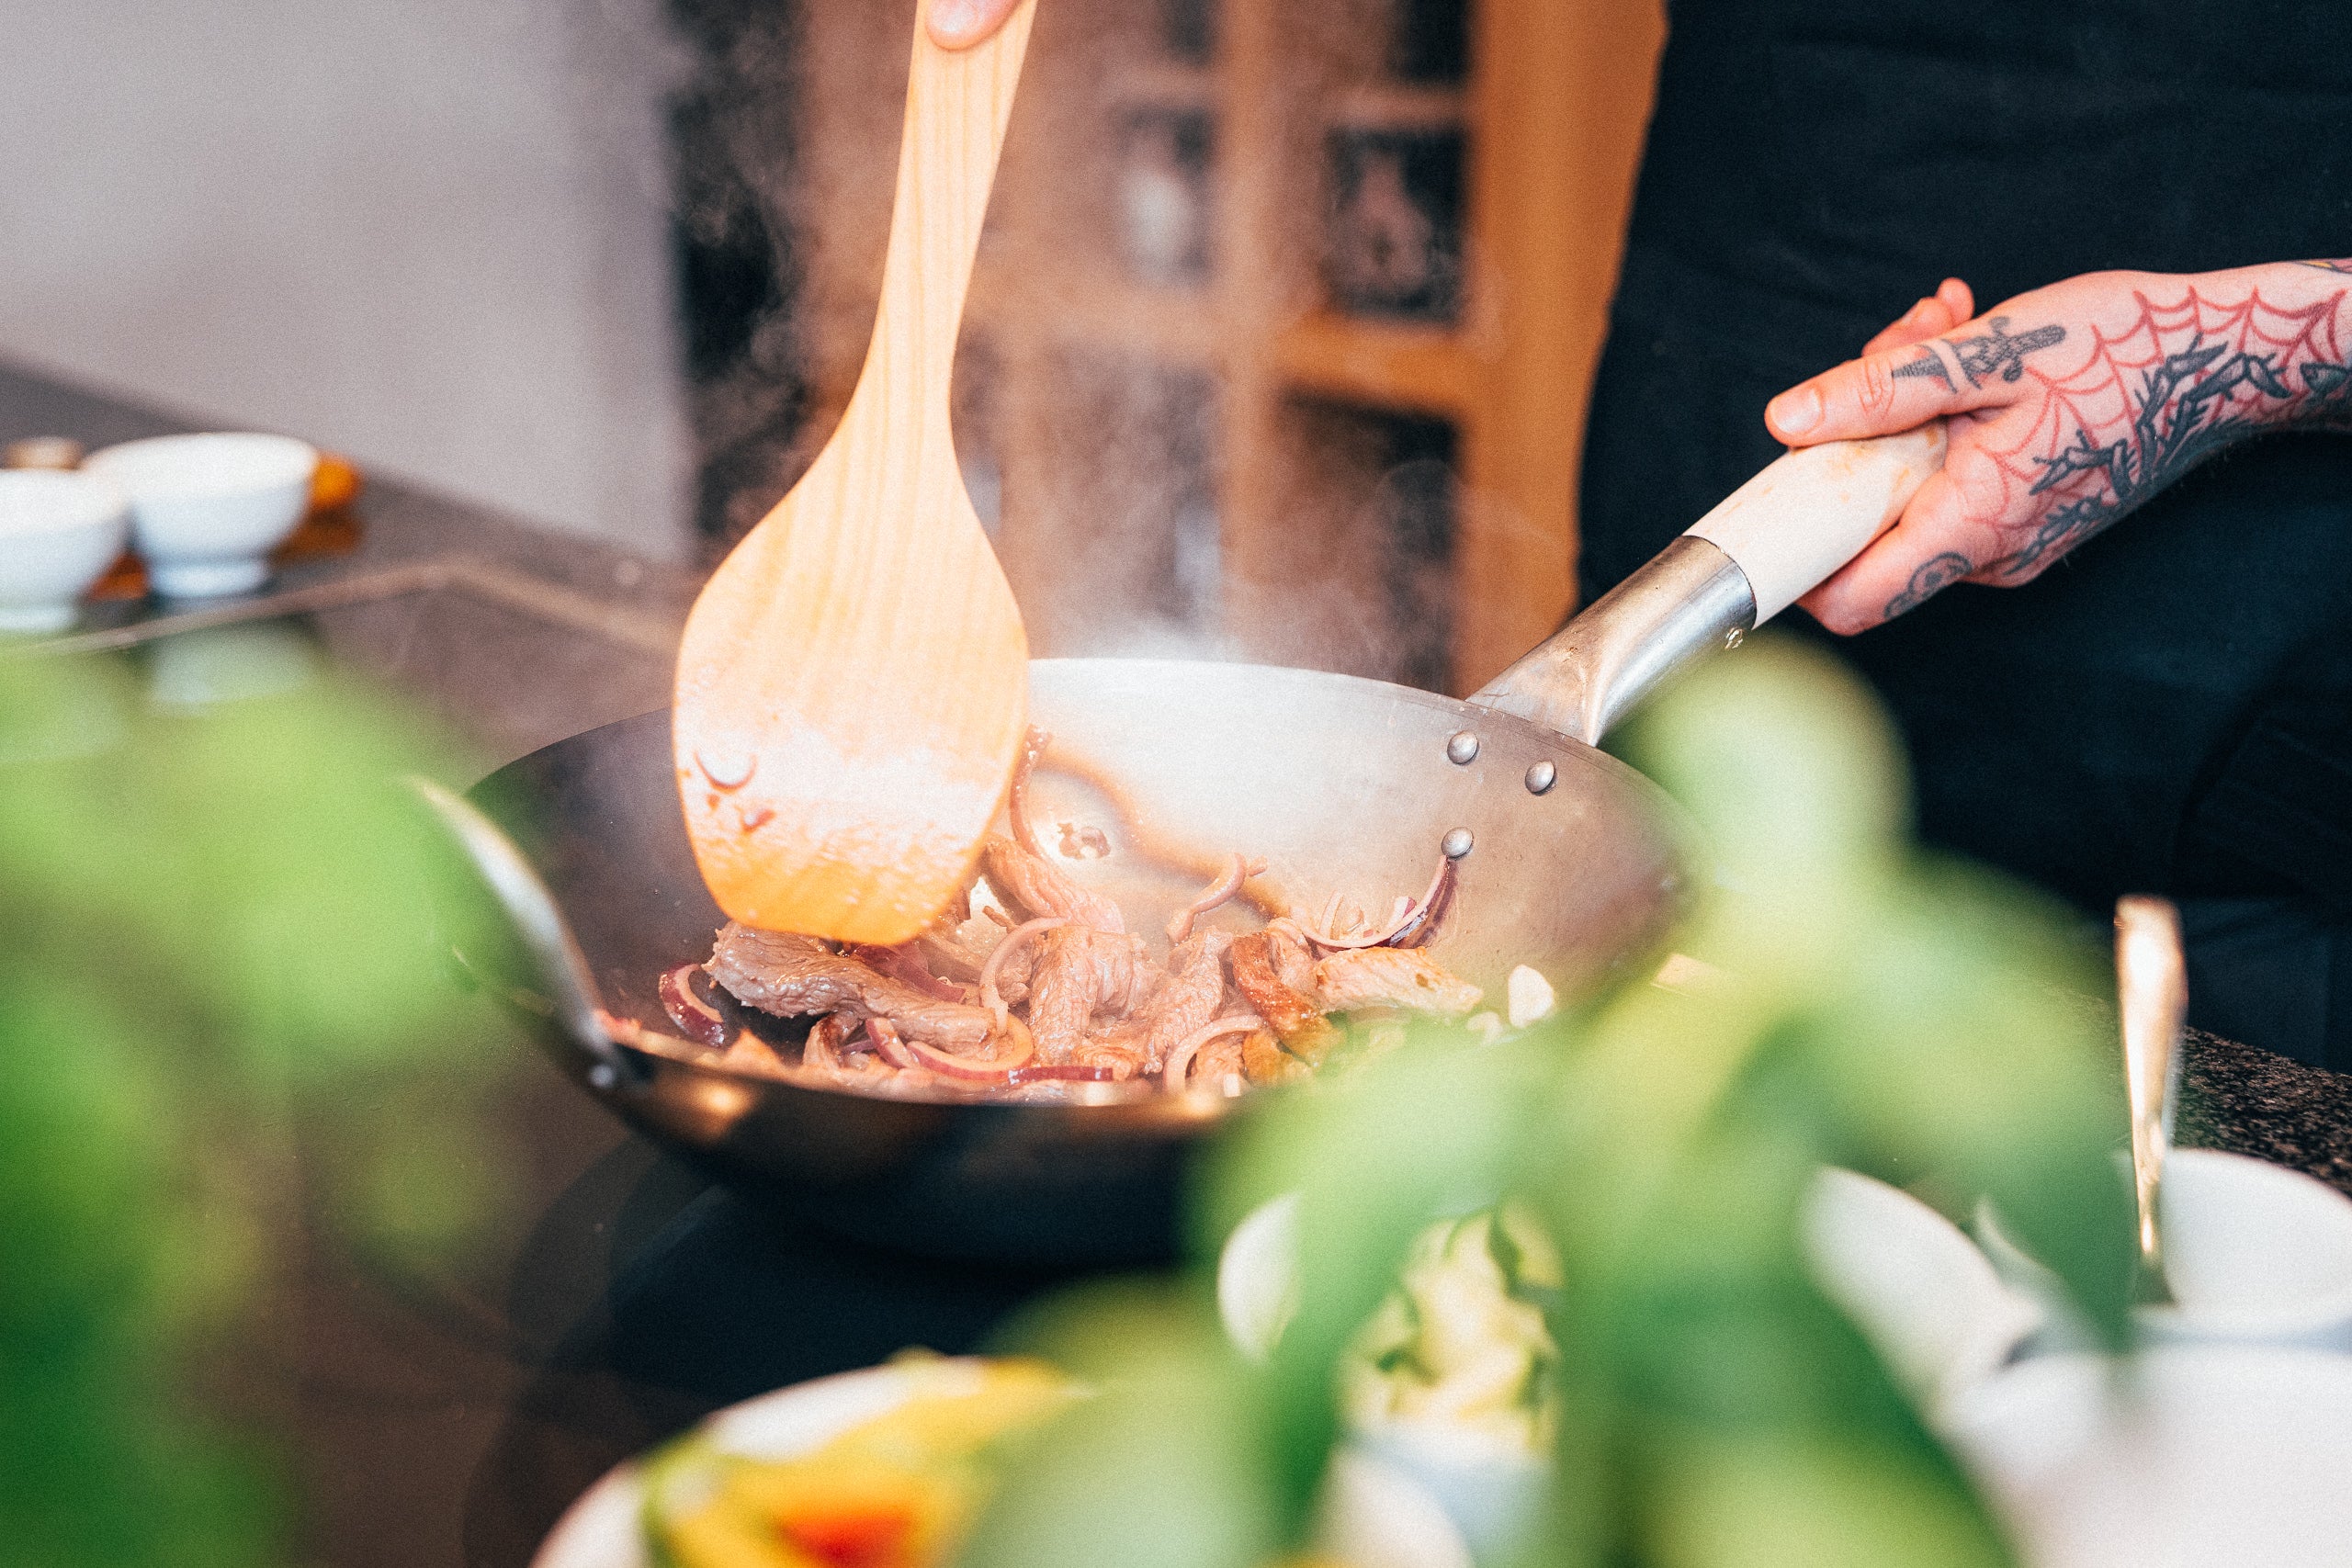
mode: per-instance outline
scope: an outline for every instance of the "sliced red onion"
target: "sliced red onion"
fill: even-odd
[[[1019,1087],[1026,1084],[1049,1081],[1110,1082],[1116,1078],[1114,1070],[1106,1066],[1073,1064],[1027,1066],[1014,1069],[1007,1075],[1007,1086]]]
[[[927,1068],[950,1077],[976,1083],[1003,1084],[1035,1055],[1035,1041],[1026,1028],[1014,1020],[1010,1032],[1014,1042],[1014,1054],[1008,1058],[993,1058],[984,1061],[958,1056],[909,1036],[901,1042]]]
[[[1171,917],[1166,928],[1170,945],[1181,942],[1190,935],[1194,919],[1227,902],[1238,895],[1250,877],[1262,874],[1266,868],[1266,862],[1250,860],[1236,852],[1225,873],[1195,900]]]
[[[1226,1034],[1251,1031],[1265,1027],[1263,1021],[1252,1013],[1228,1016],[1210,1022],[1190,1035],[1170,1051],[1163,1071],[1163,1085],[1170,1092],[1182,1090],[1193,1057],[1208,1043]]]
[[[1049,733],[1031,726],[1025,733],[1023,752],[1012,779],[1007,800],[1007,812],[1015,841],[1026,852],[1041,860],[1047,858],[1027,819],[1026,798],[1028,782],[1039,759],[1052,739]]]
[[[932,973],[912,942],[896,947],[883,947],[867,944],[848,944],[843,953],[882,974],[909,985],[938,999],[962,1003],[964,997],[961,988]]]
[[[1000,1030],[1006,1029],[1010,1016],[1009,1010],[996,990],[996,978],[1011,950],[1035,934],[1069,923],[1068,917],[1044,916],[1011,929],[991,951],[983,965],[979,979],[981,1005],[987,1007],[993,1016]]]
[[[668,1016],[686,1036],[714,1048],[725,1048],[729,1039],[723,1014],[695,994],[690,977],[702,967],[695,964],[684,964],[662,974],[656,988]]]
[[[1354,950],[1390,945],[1419,946],[1433,937],[1436,921],[1424,917],[1443,915],[1443,903],[1449,901],[1453,881],[1454,862],[1442,856],[1428,890],[1420,900],[1401,899],[1385,928],[1340,937],[1331,930],[1339,901],[1337,894],[1327,906],[1320,928],[1295,916],[1288,918],[1312,943],[1329,950]]]
[[[923,1064],[914,1054],[894,1026],[887,1019],[873,1017],[866,1020],[866,1031],[874,1041],[879,1055],[892,1066],[904,1069],[922,1070]]]

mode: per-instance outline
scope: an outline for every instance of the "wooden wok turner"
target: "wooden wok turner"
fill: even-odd
[[[695,857],[716,902],[747,925],[884,945],[910,940],[966,885],[981,840],[1009,786],[1026,723],[1027,644],[1019,611],[962,484],[949,425],[950,377],[966,291],[1034,15],[1035,0],[1023,0],[1002,28],[980,46],[951,53],[917,25],[896,195],[879,309],[868,355],[843,420],[808,473],[719,566],[688,619],[676,673],[673,740],[677,781]]]

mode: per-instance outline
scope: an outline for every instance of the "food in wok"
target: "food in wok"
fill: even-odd
[[[1473,1035],[1498,1032],[1503,1021],[1479,1011],[1482,990],[1450,972],[1424,950],[1442,931],[1457,884],[1453,861],[1442,855],[1419,894],[1398,893],[1377,918],[1334,893],[1314,917],[1249,897],[1262,864],[1235,852],[1214,880],[1148,937],[1130,930],[1117,902],[1074,881],[1057,861],[1089,858],[1108,847],[1100,829],[1063,822],[1050,852],[1028,818],[1025,785],[1046,739],[1033,733],[1005,814],[1005,830],[985,840],[974,879],[933,926],[904,945],[879,949],[729,924],[719,931],[708,960],[662,976],[661,998],[685,1040],[669,1043],[632,1028],[633,1043],[712,1052],[736,1071],[883,1092],[945,1087],[1030,1098],[1055,1098],[1074,1082],[1132,1082],[1231,1095],[1249,1086],[1284,1082],[1393,1048],[1414,1019],[1469,1024]],[[750,1024],[750,1014],[812,1021],[796,1050]]]

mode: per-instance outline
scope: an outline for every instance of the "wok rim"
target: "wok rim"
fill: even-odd
[[[615,1040],[611,1045],[638,1069],[616,1082],[598,1082],[605,1057],[558,1024],[539,1031],[571,1078],[640,1130],[669,1144],[675,1134],[642,1111],[662,1103],[656,1087],[666,1075],[715,1080],[756,1091],[755,1099],[808,1096],[948,1115],[973,1113],[1080,1126],[1089,1134],[1130,1130],[1190,1139],[1213,1132],[1243,1109],[1267,1105],[1282,1091],[1312,1090],[1318,1079],[1254,1088],[1236,1096],[1192,1089],[1170,1093],[1142,1078],[1085,1086],[1113,1092],[1091,1100],[1010,1098],[985,1086],[962,1087],[940,1080],[893,1093],[746,1072],[721,1066],[711,1049],[671,1032],[675,1024],[665,1017],[658,1027],[639,1017],[639,1027],[679,1044],[677,1055]],[[1600,748],[1525,718],[1438,693],[1341,672],[1238,661],[1059,657],[1031,660],[1032,670],[1117,671],[1139,682],[1196,679],[1204,669],[1227,677],[1353,691],[1358,700],[1403,701],[1470,728],[1510,733],[1536,747],[1597,770],[1608,787],[1623,791],[1656,830],[1674,874],[1657,917],[1623,944],[1626,959],[1660,953],[1690,909],[1700,837],[1684,809],[1646,774]],[[483,795],[545,803],[543,790],[516,790],[515,783],[555,753],[580,749],[587,739],[662,718],[665,742],[657,754],[668,775],[667,705],[577,732],[507,761],[466,792],[480,805]],[[1634,980],[1635,970],[1574,1004],[1584,1008]],[[550,897],[570,920],[566,901],[549,889]],[[724,1151],[712,1145],[699,1152],[724,1159]]]

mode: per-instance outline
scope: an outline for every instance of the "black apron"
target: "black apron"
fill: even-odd
[[[2103,268],[2188,272],[2352,253],[2352,5],[2064,0],[1671,0],[1671,32],[1588,434],[1581,499],[1583,592],[1602,592],[1778,453],[1760,415],[1770,395],[1844,358],[1949,274],[1970,282],[1981,310],[2023,289]],[[2352,1069],[2352,438],[2302,434],[2261,438],[2211,462],[2022,589],[1953,588],[1880,630],[1832,642],[1883,694],[1910,746],[1924,836],[2007,868],[2099,914],[2123,891],[2165,891],[2183,900],[2190,931],[2193,1015],[2203,1025],[2312,1061]]]

